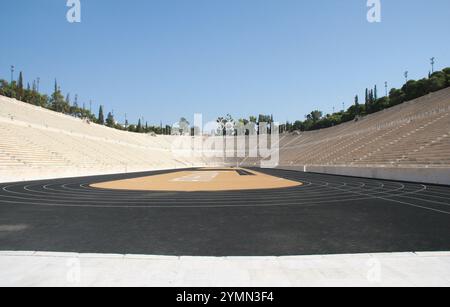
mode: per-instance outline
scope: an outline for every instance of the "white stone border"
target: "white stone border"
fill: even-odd
[[[294,286],[409,286],[450,286],[450,252],[365,254],[308,256],[268,257],[182,257],[138,255],[79,254],[73,253],[32,252],[2,251],[0,255],[0,286],[65,286],[69,287],[88,286],[147,286],[192,287],[236,287],[247,286],[251,287]]]
[[[433,184],[450,185],[450,168],[446,167],[406,167],[372,166],[374,167],[366,166],[330,166],[303,165],[299,166],[279,166],[278,169],[327,174],[334,175],[338,175],[376,179],[413,182],[422,183]]]

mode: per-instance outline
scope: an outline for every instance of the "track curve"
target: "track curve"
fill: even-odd
[[[166,173],[166,171],[18,183],[0,184],[0,250],[37,250],[42,251],[209,256],[264,256],[351,253],[422,251],[450,250],[450,187],[303,173],[293,171],[257,169],[258,171],[287,179],[304,182],[303,186],[285,189],[217,192],[160,192],[104,190],[90,187],[92,183]],[[12,232],[6,229],[21,229]]]

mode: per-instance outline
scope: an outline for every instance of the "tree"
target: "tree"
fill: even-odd
[[[103,107],[104,106],[100,105],[99,110],[98,120],[97,123],[101,125],[104,125],[105,123],[104,116]]]
[[[390,106],[394,106],[403,103],[405,100],[405,94],[402,90],[398,89],[392,89],[390,92],[389,96]]]
[[[357,94],[355,97],[355,101],[354,105],[349,108],[348,111],[348,112],[352,118],[352,119],[359,115],[360,115],[364,112],[364,108],[359,103],[359,97]]]
[[[368,88],[366,88],[365,93],[365,102],[366,108],[369,104],[369,92]]]
[[[367,102],[365,106],[365,109],[368,114],[372,113],[373,107],[372,109],[374,102],[375,104],[375,97],[374,90],[371,89],[370,92],[368,89],[368,97]]]
[[[429,81],[429,79],[422,79],[417,81],[413,80],[409,80],[402,88],[402,90],[405,94],[405,100],[407,101],[412,100],[425,95],[429,93],[428,85]]]
[[[165,134],[167,135],[171,135],[172,133],[172,127],[170,125],[166,125],[165,129],[163,130],[165,130]]]
[[[376,100],[376,101],[372,107],[372,111],[375,112],[377,112],[387,108],[390,106],[388,97],[383,97]]]
[[[314,121],[312,122],[316,122],[318,121],[322,118],[323,114],[321,111],[316,110],[310,113],[311,117],[311,119]]]
[[[447,81],[447,86],[450,86],[450,68],[447,68],[443,69],[443,72],[445,73]]]
[[[258,123],[265,123],[269,124],[271,123],[271,119],[272,119],[271,115],[266,115],[260,114],[258,117]]]
[[[292,126],[292,130],[295,131],[301,131],[305,130],[303,128],[303,122],[297,120],[297,122],[296,120]]]
[[[24,98],[24,90],[23,73],[21,72],[20,71],[19,76],[17,83],[17,97],[20,101],[21,100]]]
[[[59,87],[58,86],[57,80],[55,80],[54,91],[51,97],[50,101],[51,109],[57,112],[64,113],[68,112],[69,111],[69,107],[62,94]]]
[[[22,70],[19,74],[19,76],[17,84],[17,88],[22,90],[24,89],[23,76]]]
[[[188,120],[184,117],[181,117],[178,123],[178,133],[181,135],[189,134],[190,132],[190,124]]]
[[[107,126],[110,127],[114,127],[115,125],[115,120],[113,115],[110,111],[107,116],[106,123]]]
[[[445,88],[447,85],[447,77],[445,73],[446,72],[440,71],[442,72],[436,72],[431,75],[429,79],[428,86],[428,88],[430,92],[434,92]]]

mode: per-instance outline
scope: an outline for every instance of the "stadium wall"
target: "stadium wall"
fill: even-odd
[[[186,169],[189,167],[174,165],[173,167],[149,168],[126,168],[122,166],[121,167],[104,169],[95,169],[91,170],[71,168],[61,169],[30,169],[25,171],[23,170],[8,170],[8,172],[0,173],[0,183],[11,183],[29,181],[51,180],[56,179],[72,178],[81,177],[98,176],[131,173],[139,173],[153,171],[181,169]]]
[[[288,170],[292,170],[304,172],[318,173],[347,176],[389,180],[413,182],[421,183],[434,184],[450,185],[450,168],[411,168],[389,167],[358,167],[336,166],[281,166],[277,168]]]

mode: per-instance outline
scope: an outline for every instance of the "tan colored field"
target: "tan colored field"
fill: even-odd
[[[243,176],[238,174],[234,169],[203,169],[194,171],[182,171],[173,173],[151,176],[123,180],[100,183],[91,186],[95,188],[122,190],[155,191],[180,191],[184,192],[207,191],[222,191],[245,190],[268,189],[274,189],[301,186],[302,183],[284,179],[252,171],[252,175]]]

